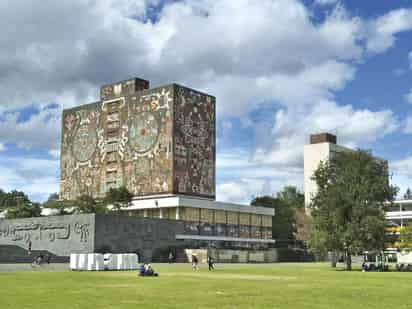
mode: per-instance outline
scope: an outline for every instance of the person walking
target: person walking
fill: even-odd
[[[192,270],[198,270],[198,259],[196,255],[194,253],[192,256]]]
[[[28,255],[30,256],[32,252],[32,244],[31,240],[29,240],[28,247]]]
[[[172,264],[174,259],[173,253],[170,251],[169,253],[168,260],[169,264]]]
[[[214,261],[212,257],[210,255],[209,257],[208,255],[207,260],[209,271],[214,270]]]

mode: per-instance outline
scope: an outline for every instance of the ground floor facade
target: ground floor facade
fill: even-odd
[[[273,209],[267,208],[219,202],[211,200],[181,196],[167,196],[165,197],[154,197],[134,200],[132,206],[125,208],[122,212],[132,217],[178,220],[182,221],[184,225],[185,234],[207,236],[212,240],[216,241],[229,239],[233,240],[246,239],[253,240],[259,244],[259,239],[272,240],[272,218],[275,214]]]
[[[148,199],[121,211],[115,212],[108,215],[86,214],[5,220],[0,218],[0,262],[27,261],[33,257],[29,255],[44,254],[51,255],[55,259],[68,256],[72,253],[137,253],[142,260],[149,261],[166,261],[171,251],[181,262],[185,261],[183,250],[191,249],[239,250],[247,252],[267,251],[271,249],[276,241],[271,238],[271,226],[273,210],[256,207],[223,204],[212,201],[175,198],[169,199]],[[236,253],[229,260],[237,261]],[[272,261],[265,257],[264,262]],[[147,204],[153,205],[148,207],[141,207]]]

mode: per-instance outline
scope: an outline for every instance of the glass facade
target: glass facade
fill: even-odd
[[[175,220],[178,216],[180,220],[185,221],[185,233],[193,235],[204,235],[230,237],[268,239],[272,238],[272,216],[246,213],[240,212],[202,208],[180,207],[177,210],[175,206],[170,208],[162,208],[144,209],[128,211],[129,215],[141,217],[157,218],[170,219]]]

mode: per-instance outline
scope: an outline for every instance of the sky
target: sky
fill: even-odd
[[[265,194],[275,194],[286,185],[294,185],[303,191],[303,146],[308,142],[310,133],[329,132],[338,135],[338,143],[349,147],[366,149],[389,161],[392,183],[400,187],[400,196],[412,183],[412,21],[412,0],[373,1],[344,0],[188,0],[184,1],[136,0],[84,0],[54,1],[0,0],[0,146],[0,188],[8,191],[14,189],[25,191],[34,201],[42,201],[59,189],[59,157],[62,109],[98,100],[100,85],[135,77],[150,80],[152,86],[176,82],[216,96],[217,118],[217,200],[247,203],[254,197]]]

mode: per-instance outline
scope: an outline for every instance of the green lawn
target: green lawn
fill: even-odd
[[[256,308],[360,308],[364,309],[391,308],[412,308],[412,273],[371,273],[336,271],[323,264],[216,265],[215,272],[209,272],[204,265],[197,273],[192,271],[189,264],[180,264],[172,265],[163,264],[154,266],[161,276],[157,278],[138,278],[135,271],[105,272],[50,272],[40,271],[0,273],[0,309],[19,308],[67,308],[71,309],[82,308]]]

